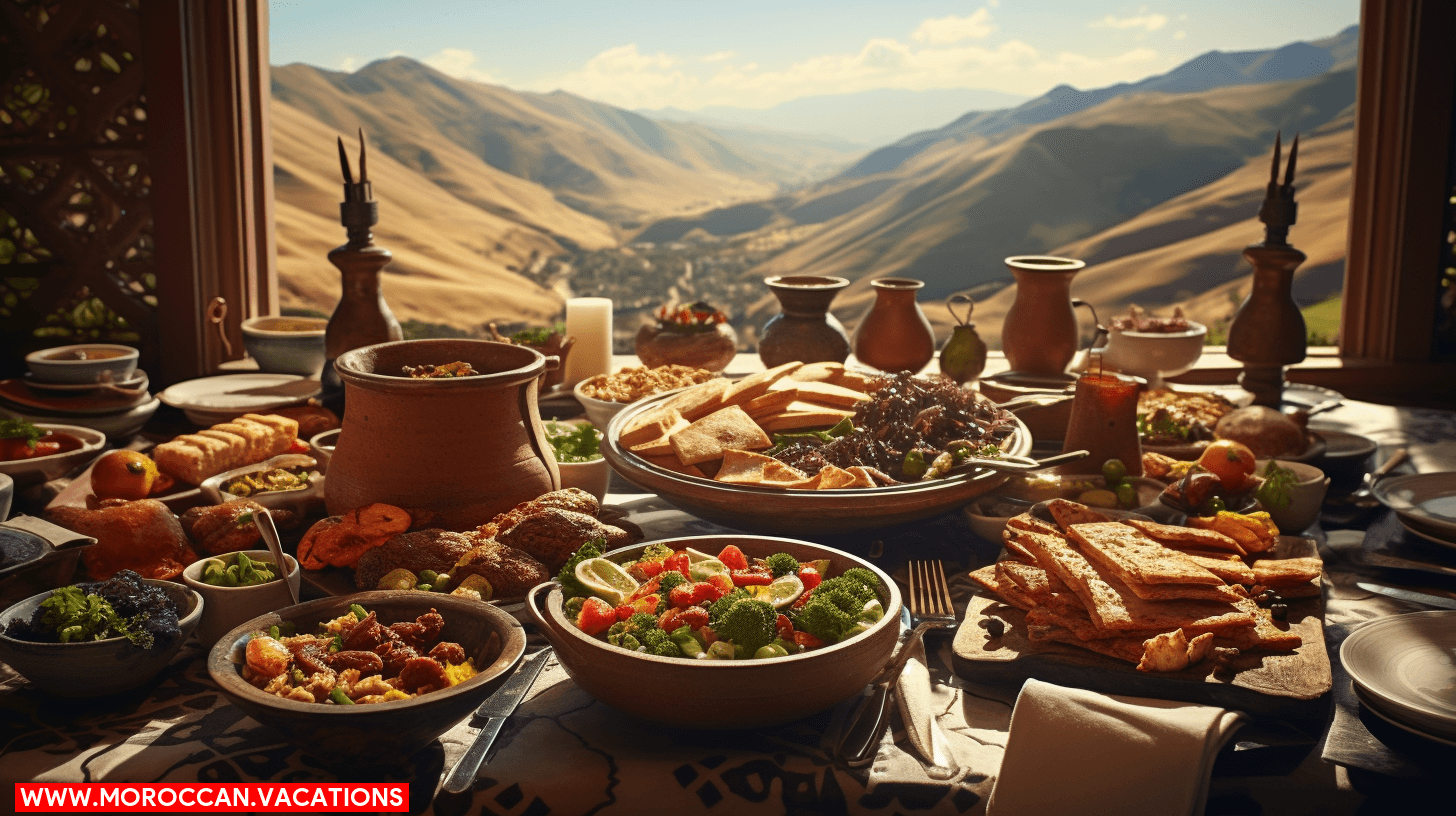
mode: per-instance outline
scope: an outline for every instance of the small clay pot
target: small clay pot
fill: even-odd
[[[857,328],[853,341],[854,354],[859,362],[889,373],[904,371],[917,373],[929,363],[935,352],[935,340],[932,328],[916,300],[916,293],[926,285],[922,281],[905,278],[883,278],[870,282],[876,291],[876,300]]]
[[[438,526],[459,530],[480,525],[497,514],[561,486],[559,473],[548,447],[536,404],[541,373],[559,362],[525,346],[470,339],[400,340],[345,352],[334,364],[345,386],[347,410],[325,483],[327,510],[333,516],[377,501],[405,508],[424,508],[439,512]],[[468,361],[480,376],[438,379],[412,379],[402,374],[404,365],[439,364]]]
[[[666,327],[660,322],[642,326],[636,337],[636,352],[645,367],[654,367],[670,364],[689,366],[716,372],[722,371],[730,364],[737,352],[737,333],[728,323],[718,323],[706,330],[694,332],[680,332]]]
[[[759,354],[764,364],[771,368],[789,362],[843,362],[848,358],[850,347],[849,337],[843,326],[828,310],[838,292],[849,285],[849,279],[833,276],[773,276],[764,280],[780,303],[783,310],[764,325],[758,345]]]

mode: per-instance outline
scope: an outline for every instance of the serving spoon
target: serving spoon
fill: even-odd
[[[287,562],[282,551],[281,544],[275,524],[270,512],[267,508],[259,508],[253,512],[253,521],[279,569],[279,574],[283,579],[294,605],[299,603],[299,589],[294,583],[288,580],[287,571]]]
[[[982,468],[1007,472],[1021,473],[1043,469],[1080,460],[1091,455],[1088,450],[1078,450],[1052,456],[1039,460],[1031,457],[1010,455],[1004,455],[996,457],[969,457],[954,465],[945,472],[947,476]]]

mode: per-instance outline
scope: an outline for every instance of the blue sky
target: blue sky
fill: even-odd
[[[696,108],[716,104],[761,108],[803,96],[884,88],[987,88],[1034,97],[1060,82],[1087,89],[1161,73],[1207,50],[1253,50],[1328,36],[1358,21],[1359,0],[1228,0],[1132,3],[1060,0],[643,0],[270,0],[270,45],[273,64],[302,63],[351,72],[376,59],[404,54],[454,76],[534,91],[564,90],[626,108]]]

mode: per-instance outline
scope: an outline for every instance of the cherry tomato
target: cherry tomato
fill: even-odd
[[[719,598],[731,592],[735,587],[730,576],[720,573],[716,573],[708,576],[707,582],[714,586],[718,593]]]
[[[746,557],[739,547],[730,544],[724,547],[718,557],[721,562],[731,570],[743,570],[748,568],[748,562]]]
[[[777,637],[784,640],[792,642],[794,631],[792,623],[786,615],[778,613],[775,624],[775,628]]]
[[[694,606],[683,609],[670,608],[659,617],[659,628],[670,633],[684,625],[694,629],[708,625],[708,613],[704,608]]]
[[[823,580],[822,576],[817,569],[811,566],[801,567],[798,575],[806,590],[811,590],[818,586]]]
[[[42,439],[36,443],[34,456],[38,457],[52,455],[61,452],[61,445],[59,442]]]
[[[576,624],[583,632],[594,636],[607,630],[613,623],[617,622],[616,610],[609,604],[600,598],[590,597],[585,602],[577,617]]]
[[[744,586],[767,585],[773,582],[773,578],[771,574],[767,572],[761,572],[750,570],[741,570],[731,573],[732,582],[737,586]]]
[[[793,634],[793,642],[797,645],[804,649],[818,648],[824,645],[824,641],[807,632],[795,631]]]
[[[1210,444],[1204,451],[1197,463],[1206,470],[1218,477],[1225,491],[1230,492],[1242,489],[1249,476],[1253,475],[1256,468],[1255,457],[1250,448],[1239,442],[1231,440],[1219,440]]]
[[[686,578],[692,579],[689,569],[690,562],[688,556],[685,552],[680,552],[669,556],[663,560],[663,568],[666,570],[672,570],[680,572]]]

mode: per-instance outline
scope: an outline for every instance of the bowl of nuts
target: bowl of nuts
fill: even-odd
[[[650,368],[642,367],[628,367],[609,375],[598,375],[577,383],[573,391],[575,397],[582,405],[591,423],[604,430],[614,416],[630,404],[644,398],[704,382],[720,375],[704,369],[672,364]]]

